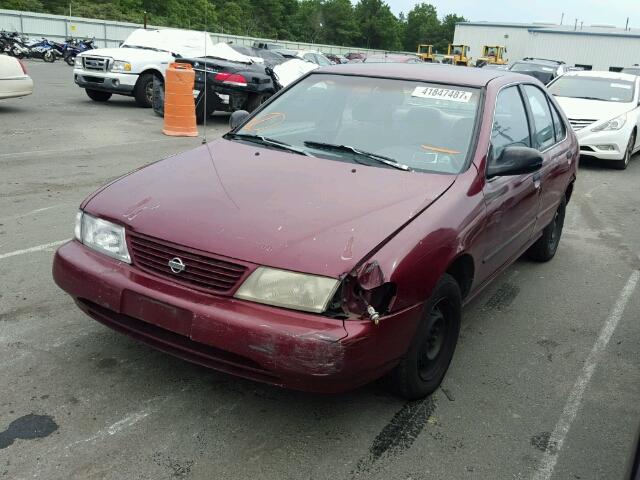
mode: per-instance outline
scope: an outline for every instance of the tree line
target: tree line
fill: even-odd
[[[445,51],[448,43],[452,41],[456,23],[465,20],[462,16],[451,14],[439,17],[435,7],[427,3],[418,4],[406,14],[394,15],[387,3],[382,0],[359,0],[355,5],[349,0],[111,0],[0,0],[0,8],[56,14],[78,16],[143,24],[145,10],[149,24],[179,28],[204,29],[206,20],[207,30],[232,34],[276,39],[350,46],[375,49],[415,51],[418,44],[433,44],[439,53]]]

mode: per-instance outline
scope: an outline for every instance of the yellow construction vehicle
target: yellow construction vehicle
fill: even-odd
[[[434,60],[433,45],[420,44],[422,45],[418,45],[417,53],[418,55],[423,61],[433,63]]]
[[[506,52],[506,47],[502,46],[494,46],[485,45],[483,48],[482,55],[476,62],[476,66],[483,66],[488,64],[493,65],[506,65],[509,61],[503,56]]]
[[[470,47],[466,45],[457,45],[449,44],[448,48],[448,52],[443,59],[443,63],[461,66],[469,66],[471,62],[472,57],[469,57]]]

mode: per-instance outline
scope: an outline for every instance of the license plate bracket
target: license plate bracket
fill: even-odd
[[[122,295],[121,302],[121,312],[126,315],[157,326],[181,335],[190,336],[193,319],[193,313],[187,310],[137,293],[129,290],[125,290]]]

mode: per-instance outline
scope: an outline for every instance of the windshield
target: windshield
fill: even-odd
[[[390,164],[359,157],[353,149],[384,157],[415,171],[457,174],[464,168],[470,146],[479,104],[480,91],[474,88],[410,81],[339,75],[312,74],[276,99],[236,133],[262,136],[308,152],[316,157],[388,168]],[[353,147],[349,149],[327,148],[327,145]]]
[[[563,76],[547,88],[555,96],[574,98],[579,98],[626,103],[633,101],[634,95],[634,83],[629,81],[585,76]]]
[[[623,68],[621,72],[624,73],[632,74],[633,75],[640,76],[640,68]]]
[[[550,66],[532,63],[518,62],[512,65],[510,69],[511,71],[520,72],[526,72],[535,71],[549,73],[555,73],[555,68]]]
[[[419,49],[419,52],[422,53],[429,53],[429,46],[423,45],[421,45]]]

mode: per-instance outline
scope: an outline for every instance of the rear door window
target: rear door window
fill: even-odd
[[[566,136],[566,128],[565,124],[560,115],[555,107],[551,103],[551,110],[553,121],[555,133],[556,142],[562,141]]]
[[[520,93],[518,87],[514,86],[503,89],[498,95],[491,136],[491,142],[493,150],[492,158],[497,161],[504,148],[511,146],[520,146],[531,147],[529,127],[525,107]]]
[[[553,121],[547,98],[545,93],[537,87],[530,85],[525,85],[524,90],[534,121],[534,132],[533,136],[534,140],[534,147],[541,151],[545,150],[552,146],[556,143],[554,131]]]

